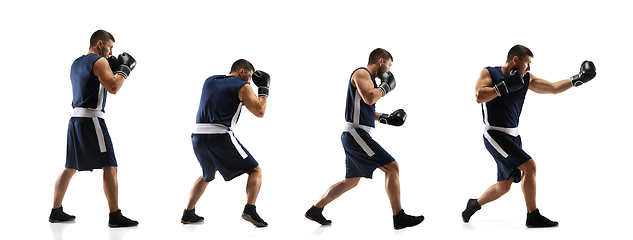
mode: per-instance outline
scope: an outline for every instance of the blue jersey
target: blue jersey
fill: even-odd
[[[202,95],[200,101],[199,109],[197,114],[196,123],[217,123],[222,124],[228,127],[233,127],[237,123],[243,103],[239,98],[239,91],[247,82],[233,76],[219,75],[215,75],[206,79],[202,91]]]
[[[524,102],[525,96],[529,87],[530,74],[526,73],[524,77],[524,86],[518,90],[496,98],[488,102],[481,103],[482,107],[483,120],[486,126],[492,126],[508,128],[516,128],[519,124],[519,119]],[[504,76],[500,67],[485,67],[489,72],[492,79],[492,85],[495,85],[504,79]]]
[[[375,127],[375,104],[369,105],[363,101],[357,88],[352,86],[351,81],[351,75],[348,83],[348,87],[346,104],[345,117],[346,121],[353,124],[358,124],[371,127]],[[352,74],[361,69],[362,69],[368,72],[375,88],[378,86],[373,75],[366,68],[362,67],[356,69]]]
[[[96,61],[103,57],[92,53],[78,58],[72,63],[70,75],[73,93],[72,108],[86,108],[99,110],[105,113],[104,109],[106,102],[107,93],[99,81],[98,77],[93,73],[93,67]]]

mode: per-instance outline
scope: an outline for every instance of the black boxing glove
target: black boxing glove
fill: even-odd
[[[579,86],[593,79],[596,75],[596,69],[594,63],[590,61],[585,60],[581,65],[579,74],[575,75],[570,78],[573,86]]]
[[[269,74],[265,72],[260,70],[256,70],[253,74],[252,76],[252,80],[254,84],[258,87],[258,97],[261,97],[268,98],[269,92],[270,81],[271,81]]]
[[[396,83],[395,78],[391,72],[385,72],[381,75],[380,80],[381,78],[381,83],[379,86],[379,87],[383,93],[382,96],[384,96],[389,92],[396,88]]]
[[[135,68],[136,62],[134,58],[130,55],[128,53],[124,52],[118,56],[118,61],[119,67],[115,74],[117,74],[121,75],[126,78],[128,77],[131,71]]]
[[[524,80],[518,70],[511,70],[505,77],[504,75],[504,80],[493,86],[498,96],[502,96],[508,93],[519,90],[520,89],[524,86]]]
[[[402,109],[399,109],[390,114],[387,114],[383,113],[379,115],[378,119],[380,123],[396,126],[400,126],[404,124],[405,121],[407,116],[406,112]]]
[[[111,69],[113,74],[117,74],[116,73],[119,67],[118,61],[116,57],[112,55],[107,59],[107,60]]]

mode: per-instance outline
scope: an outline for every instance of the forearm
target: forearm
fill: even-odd
[[[546,80],[540,79],[534,79],[530,84],[530,89],[537,93],[542,94],[556,94],[561,93],[571,88],[572,84],[570,79],[566,79],[555,82],[550,82]]]
[[[105,81],[108,83],[104,84],[103,85],[103,86],[108,92],[112,94],[116,94],[119,91],[123,84],[125,80],[125,77],[121,75],[114,75],[112,81]]]
[[[494,88],[492,87],[481,87],[483,88],[479,88],[476,92],[476,99],[477,103],[481,103],[488,102],[492,100],[497,97],[497,94]]]
[[[374,104],[381,98],[383,93],[381,89],[380,91],[380,88],[374,88],[364,94],[363,95],[361,91],[361,97],[366,104],[370,105]]]
[[[553,84],[551,91],[552,94],[556,94],[561,93],[573,87],[572,83],[570,79],[565,79],[560,81],[552,83],[552,86]]]
[[[267,105],[267,98],[265,97],[258,97],[258,105],[254,111],[252,111],[254,115],[260,118],[263,118],[265,114]]]

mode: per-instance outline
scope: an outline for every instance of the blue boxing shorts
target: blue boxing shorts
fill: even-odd
[[[81,171],[97,169],[109,166],[117,166],[117,162],[115,156],[111,139],[107,128],[104,119],[99,117],[72,117],[69,121],[67,135],[67,154],[65,167]]]
[[[521,181],[522,172],[518,168],[518,167],[532,158],[522,149],[522,144],[521,139],[518,133],[513,135],[501,131],[493,130],[488,130],[484,132],[484,144],[497,163],[498,172],[497,181],[505,181],[513,178],[513,182],[517,183]]]
[[[216,171],[219,171],[225,181],[229,181],[256,168],[259,164],[234,136],[232,132],[220,134],[192,134],[192,142],[195,154],[203,170],[203,181],[208,182],[214,180]]]
[[[350,178],[363,177],[371,179],[376,168],[379,168],[396,160],[388,153],[376,142],[372,139],[368,132],[360,128],[352,128],[348,131],[344,131],[341,135],[341,140],[346,156],[346,174],[345,178]]]

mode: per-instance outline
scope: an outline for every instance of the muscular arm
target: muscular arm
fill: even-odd
[[[264,116],[266,109],[267,98],[263,97],[257,97],[254,92],[250,84],[246,84],[239,90],[239,98],[244,104],[249,111],[257,117],[261,118]]]
[[[121,87],[126,77],[119,75],[113,75],[112,71],[108,62],[106,58],[104,57],[96,61],[93,67],[93,72],[98,78],[101,84],[108,92],[112,94],[116,94]]]
[[[492,100],[497,97],[497,93],[496,92],[492,85],[492,79],[488,70],[484,68],[481,72],[479,77],[476,83],[475,89],[476,91],[476,102],[479,103],[487,102]]]
[[[538,78],[531,74],[530,79],[529,89],[537,93],[542,94],[556,94],[561,93],[571,88],[572,84],[570,79],[561,80],[553,83],[543,79]]]
[[[376,103],[382,96],[382,91],[378,88],[374,88],[373,80],[371,79],[371,75],[366,71],[356,71],[353,75],[351,81],[352,86],[356,87],[362,99],[366,104],[371,105]]]

